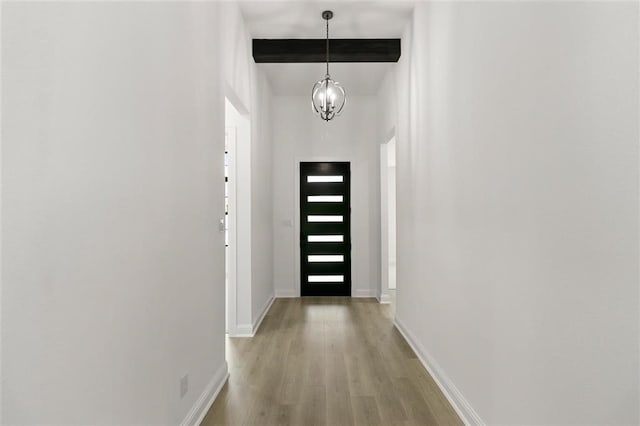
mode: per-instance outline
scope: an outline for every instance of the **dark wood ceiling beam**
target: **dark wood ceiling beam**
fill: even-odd
[[[253,39],[253,56],[256,63],[317,63],[326,61],[326,39]],[[397,62],[400,57],[400,39],[330,39],[330,62]]]

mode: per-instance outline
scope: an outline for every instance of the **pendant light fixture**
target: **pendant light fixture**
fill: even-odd
[[[335,117],[340,115],[344,107],[346,100],[345,92],[338,82],[332,80],[329,71],[329,21],[333,16],[333,12],[328,10],[321,13],[326,22],[326,74],[324,78],[315,83],[312,89],[312,108],[320,117],[327,122]]]

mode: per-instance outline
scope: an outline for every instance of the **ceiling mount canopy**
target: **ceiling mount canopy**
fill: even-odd
[[[326,73],[324,78],[316,82],[312,89],[312,107],[314,112],[327,122],[334,118],[342,113],[346,100],[345,91],[337,81],[332,80],[329,71],[329,20],[333,18],[333,12],[329,10],[322,12],[322,17],[326,22]]]

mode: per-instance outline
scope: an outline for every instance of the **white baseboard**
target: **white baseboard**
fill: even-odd
[[[256,319],[253,324],[252,329],[252,335],[256,334],[264,318],[271,307],[275,299],[275,295],[271,295],[267,300],[262,309],[260,315]]]
[[[275,296],[270,296],[265,304],[262,309],[260,314],[252,324],[238,324],[234,330],[229,330],[228,337],[254,337],[264,318],[275,300]]]
[[[352,292],[352,297],[355,298],[377,298],[378,294],[377,295],[377,290],[373,289],[353,289]]]
[[[198,426],[200,425],[217,396],[229,377],[228,367],[226,361],[225,361],[214,375],[199,398],[188,413],[184,420],[181,422],[181,426]]]
[[[253,326],[250,324],[238,324],[234,330],[229,330],[228,334],[230,338],[231,337],[253,337]]]
[[[294,290],[284,289],[276,289],[275,292],[275,297],[278,298],[294,298],[299,297]]]
[[[457,388],[444,371],[407,329],[397,317],[393,323],[416,354],[421,362],[432,377],[440,389],[457,413],[465,425],[486,425],[471,405]]]
[[[391,298],[389,294],[387,293],[381,293],[380,295],[376,296],[377,299],[380,304],[390,304],[391,302]]]
[[[351,297],[358,298],[378,298],[377,290],[373,289],[353,289]],[[275,294],[275,298],[296,298],[301,296],[295,293],[296,292],[292,290],[276,289]]]

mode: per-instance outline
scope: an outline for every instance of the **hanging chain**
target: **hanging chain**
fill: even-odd
[[[329,19],[326,19],[326,74],[329,75]]]

